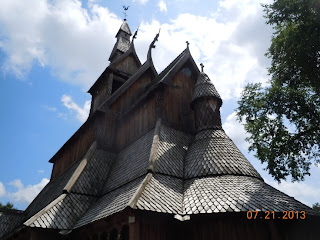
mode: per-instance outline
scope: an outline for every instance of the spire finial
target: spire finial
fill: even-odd
[[[127,6],[123,5],[124,12],[123,12],[125,17],[124,20],[126,20],[127,14],[127,10],[128,10],[130,6]]]
[[[202,73],[203,71],[204,66],[203,63],[200,64],[201,68]]]
[[[187,48],[189,48],[189,44],[191,44],[187,41],[186,40]]]

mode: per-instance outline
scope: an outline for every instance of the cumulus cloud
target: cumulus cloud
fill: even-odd
[[[0,197],[4,196],[6,192],[4,184],[1,182],[0,183]]]
[[[12,192],[7,192],[6,197],[7,195],[8,199],[14,203],[25,203],[29,204],[45,186],[49,181],[47,178],[43,178],[38,184],[32,185],[24,186],[20,179],[16,179],[8,184],[16,188],[16,191]]]
[[[162,24],[156,20],[149,22],[143,22],[140,26],[139,37],[136,42],[137,50],[143,61],[145,58],[148,44],[152,41],[158,29],[161,28],[159,40],[156,44],[157,48],[153,50],[153,54],[155,65],[158,71],[163,69],[186,47],[185,40],[189,41],[192,55],[197,63],[203,62],[205,66],[204,70],[213,82],[224,100],[238,98],[244,86],[248,83],[260,82],[266,83],[268,78],[266,69],[269,64],[269,60],[264,55],[270,43],[272,29],[265,24],[261,5],[255,1],[245,1],[236,0],[232,1],[221,1],[221,6],[212,16],[208,17],[186,13],[178,15],[175,19],[170,20],[170,22]],[[231,15],[234,17],[225,17]]]
[[[86,101],[83,106],[84,107],[81,107],[76,103],[73,101],[71,96],[67,95],[63,95],[61,98],[61,100],[64,106],[68,108],[70,110],[75,112],[76,114],[77,119],[81,122],[84,122],[87,118],[89,114],[91,102],[90,101]]]
[[[290,196],[292,196],[296,199],[310,206],[315,203],[319,202],[320,190],[319,188],[316,188],[305,183],[301,182],[281,182],[279,185],[277,182],[273,182],[266,180],[267,181],[265,182],[274,187]]]
[[[160,0],[158,4],[158,6],[161,12],[167,12],[167,8],[166,3],[164,0]]]
[[[108,63],[108,56],[115,42],[114,36],[121,24],[121,19],[106,8],[101,6],[95,1],[89,1],[87,9],[82,6],[80,0],[66,0],[48,1],[31,0],[27,2],[16,0],[5,0],[0,3],[0,23],[2,27],[0,34],[0,47],[6,55],[2,68],[5,72],[12,72],[21,77],[25,76],[30,70],[33,64],[37,63],[42,66],[47,67],[60,79],[87,89],[101,73]],[[181,14],[165,23],[161,23],[154,18],[151,22],[142,22],[140,26],[139,35],[136,41],[137,52],[142,61],[145,60],[148,47],[160,27],[161,32],[157,46],[153,51],[154,60],[157,70],[161,70],[175,58],[186,46],[185,41],[189,41],[192,54],[197,63],[203,62],[207,73],[216,86],[224,100],[238,97],[244,85],[249,82],[266,82],[268,61],[264,56],[270,41],[271,28],[265,25],[261,4],[254,0],[224,0],[219,2],[219,8],[209,16],[199,16],[187,13]],[[164,0],[159,0],[158,5],[161,11],[166,11],[166,5]],[[147,0],[140,0],[139,3],[146,4]]]
[[[88,10],[82,7],[80,0],[59,0],[55,1],[35,0],[26,1],[14,0],[5,0],[0,2],[0,23],[1,27],[0,36],[0,48],[7,55],[1,67],[5,73],[13,73],[20,78],[24,78],[29,72],[34,64],[49,68],[53,74],[60,79],[73,84],[79,85],[87,89],[96,79],[106,66],[108,57],[107,53],[111,51],[115,33],[118,29],[121,23],[121,19],[107,9],[100,6],[93,1],[88,4]]]
[[[233,140],[236,146],[240,148],[244,151],[247,151],[249,146],[249,143],[245,141],[245,139],[248,135],[248,134],[245,130],[243,124],[238,122],[236,114],[236,112],[234,112],[228,116],[223,124],[223,128],[228,136]]]

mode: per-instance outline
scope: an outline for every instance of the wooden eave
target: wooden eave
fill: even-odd
[[[92,125],[97,116],[102,113],[102,112],[97,109],[98,110],[94,112],[83,124],[65,143],[57,152],[49,161],[51,163],[55,163],[55,162],[65,150],[68,147],[79,137],[80,137],[84,130],[88,128],[92,127]]]

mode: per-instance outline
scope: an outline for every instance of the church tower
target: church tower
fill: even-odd
[[[110,63],[88,92],[92,95],[91,111],[87,120],[50,160],[53,165],[52,175],[49,183],[23,212],[12,211],[0,213],[0,240],[11,240],[73,239],[82,240],[173,240],[177,239],[194,240],[230,240],[247,239],[252,240],[319,239],[320,214],[302,203],[268,185],[223,130],[220,114],[222,99],[206,73],[200,71],[191,54],[188,41],[186,48],[159,74],[153,65],[152,50],[161,36],[158,32],[150,44],[146,60],[142,65],[136,54],[134,44],[137,31],[130,41],[131,31],[125,19],[116,35],[117,40],[109,58]]]

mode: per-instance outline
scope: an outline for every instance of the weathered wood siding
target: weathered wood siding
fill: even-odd
[[[77,138],[72,141],[69,145],[64,147],[62,152],[60,156],[56,159],[53,168],[51,178],[51,180],[62,173],[63,172],[74,163],[82,157],[86,153],[93,142],[94,140],[94,135],[93,126],[89,125],[78,134]]]
[[[95,121],[94,128],[94,133],[95,139],[102,148],[108,151],[114,152],[113,146],[114,142],[114,135],[116,131],[116,118],[111,113],[107,112],[108,113],[100,113],[97,117]]]
[[[116,68],[119,69],[119,70],[129,74],[132,75],[137,71],[140,65],[139,64],[136,60],[132,55],[130,55],[124,59],[116,65]]]
[[[105,102],[107,98],[111,95],[111,90],[113,78],[113,74],[112,72],[103,77],[105,81],[105,82],[101,84],[100,88],[94,93],[92,97],[92,101],[91,105],[90,114],[92,114],[95,110],[99,108],[101,104]]]
[[[188,68],[184,68],[177,72],[177,74],[172,78],[171,86],[167,86],[164,91],[163,102],[164,100],[163,112],[164,116],[164,120],[177,127],[189,131],[194,129],[194,115],[190,105],[195,84],[195,80],[192,79],[191,74],[191,70]]]
[[[128,114],[122,117],[118,123],[116,135],[116,145],[119,150],[126,146],[145,133],[154,127],[156,123],[155,105],[154,96],[143,101],[138,107]]]
[[[111,109],[114,114],[118,115],[125,112],[134,104],[137,99],[145,89],[145,88],[151,81],[151,76],[152,78],[150,71],[147,71],[128,88],[116,101],[112,104]]]

